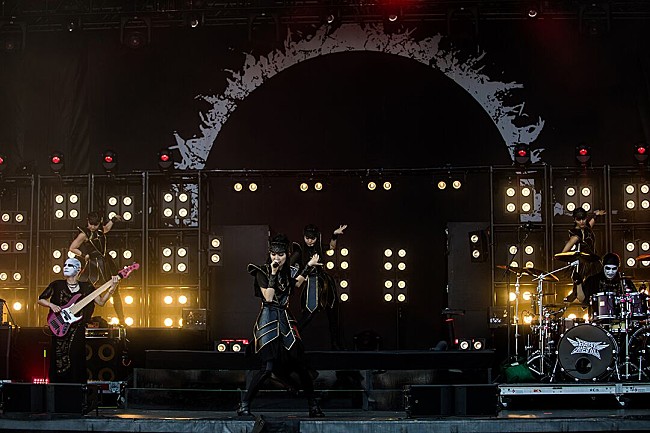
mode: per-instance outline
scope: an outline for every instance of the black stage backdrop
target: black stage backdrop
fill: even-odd
[[[509,121],[530,136],[506,137],[479,101],[476,94],[460,85],[462,74],[397,55],[369,50],[343,49],[286,67],[241,98],[217,130],[210,153],[199,163],[184,168],[285,170],[289,169],[405,168],[502,165],[511,163],[507,145],[522,140],[541,150],[539,162],[564,166],[574,164],[574,147],[583,141],[593,147],[593,164],[632,165],[632,143],[648,140],[649,100],[648,84],[649,58],[647,25],[615,21],[608,35],[591,36],[579,33],[576,21],[481,22],[479,52],[456,51],[456,64],[473,57],[483,78],[475,81],[518,84],[495,92],[514,113]],[[66,155],[66,174],[102,173],[99,154],[108,147],[119,153],[119,171],[156,170],[156,151],[207,135],[204,118],[213,105],[205,95],[219,95],[230,86],[232,72],[250,70],[262,60],[272,65],[283,52],[283,45],[248,42],[244,27],[200,29],[154,29],[151,44],[136,51],[120,45],[117,31],[28,33],[27,47],[19,54],[0,53],[0,150],[9,156],[9,174],[29,164],[36,173],[48,173],[47,155],[56,148]],[[268,225],[272,232],[283,231],[298,241],[303,224],[314,221],[326,234],[343,222],[351,225],[343,244],[358,251],[358,265],[368,269],[365,281],[354,281],[358,303],[345,306],[346,337],[371,327],[386,337],[387,346],[396,345],[394,311],[369,291],[378,290],[379,276],[372,269],[377,239],[393,245],[404,245],[413,249],[414,286],[400,338],[405,347],[431,347],[442,334],[439,311],[446,303],[445,229],[450,221],[489,221],[490,191],[486,176],[476,175],[459,194],[424,195],[404,176],[401,182],[405,187],[389,196],[370,199],[348,186],[349,178],[334,179],[329,196],[299,198],[273,191],[257,202],[230,204],[224,189],[213,188],[212,225]],[[417,41],[437,36],[441,29],[425,23],[410,34]],[[317,33],[317,28],[292,29],[292,37]],[[526,126],[540,123],[536,134]],[[443,36],[439,47],[449,49]],[[264,257],[251,257],[252,262],[264,261]],[[241,318],[247,325],[255,318]]]

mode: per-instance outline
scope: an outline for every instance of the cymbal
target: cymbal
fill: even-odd
[[[566,252],[556,253],[553,257],[558,260],[567,262],[571,262],[577,259],[581,259],[589,261],[596,261],[600,259],[599,256],[592,254],[584,252],[578,251],[570,251]]]
[[[545,273],[544,271],[535,268],[529,267],[519,267],[503,265],[497,265],[497,268],[507,270],[516,274],[528,275],[536,278]],[[541,280],[546,281],[560,281],[556,276],[551,274],[552,275],[547,275]]]
[[[645,261],[650,260],[650,254],[643,254],[638,256],[634,259],[637,261]]]

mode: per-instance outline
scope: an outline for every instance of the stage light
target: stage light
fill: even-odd
[[[208,266],[223,266],[222,259],[222,255],[223,253],[221,247],[223,244],[223,237],[215,235],[210,235],[209,245],[208,250]]]
[[[158,152],[158,164],[159,168],[163,171],[168,171],[174,164],[172,152],[168,149],[163,149]]]
[[[19,301],[15,301],[12,305],[12,307],[14,311],[18,311],[22,310],[23,306],[23,304]]]
[[[134,319],[131,317],[126,317],[125,320],[125,324],[128,326],[133,326],[134,322]]]
[[[2,154],[0,154],[0,173],[1,173],[6,169],[8,162],[7,158]]]
[[[590,147],[585,144],[581,144],[576,147],[575,152],[575,158],[582,166],[586,166],[590,162],[591,158],[591,151]]]
[[[367,184],[367,186],[368,190],[373,191],[375,191],[377,187],[377,186],[376,182],[372,181],[369,181]]]
[[[149,44],[151,40],[151,18],[147,16],[143,17],[127,16],[123,16],[120,20],[120,43],[132,49],[138,49]]]
[[[117,165],[117,155],[114,151],[110,150],[105,150],[102,154],[102,165],[104,169],[107,173],[111,173],[116,169]]]
[[[234,191],[239,192],[241,192],[243,190],[243,186],[241,182],[236,182],[233,186]]]
[[[339,282],[339,297],[340,301],[345,302],[349,301],[350,297],[350,284],[348,279],[341,279]]]
[[[644,143],[639,143],[634,145],[634,156],[636,160],[638,163],[643,164],[647,162],[649,149],[648,150],[648,145]]]
[[[165,318],[163,322],[164,326],[168,327],[172,327],[173,323],[173,320],[170,318]]]
[[[58,151],[55,151],[50,154],[49,158],[49,162],[50,168],[55,174],[59,174],[64,168],[64,157],[62,152]]]
[[[514,145],[514,161],[519,167],[524,167],[530,164],[531,160],[529,145],[524,143],[519,143]]]
[[[483,230],[478,230],[467,233],[469,237],[470,253],[470,257],[471,262],[485,262],[487,259],[488,244],[487,239],[487,233]]]
[[[458,342],[458,349],[462,351],[466,351],[470,349],[471,347],[471,340],[465,339],[459,339]]]
[[[129,305],[133,304],[134,300],[133,296],[129,295],[128,295],[124,297],[124,303],[128,305]]]

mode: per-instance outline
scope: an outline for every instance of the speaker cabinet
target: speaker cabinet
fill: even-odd
[[[2,397],[3,413],[10,413],[23,412],[34,413],[45,413],[45,385],[39,384],[7,383],[3,383],[1,387]]]
[[[470,384],[466,385],[408,385],[404,387],[405,409],[408,417],[429,416],[496,416],[498,411],[498,392],[496,384]]]
[[[1,386],[3,413],[55,413],[84,415],[97,406],[98,392],[97,386],[84,384],[37,384],[15,383],[3,383]]]
[[[125,345],[124,340],[111,338],[86,338],[86,364],[88,372],[88,380],[95,381],[116,381],[125,380],[127,375],[126,369],[122,362],[125,351]]]

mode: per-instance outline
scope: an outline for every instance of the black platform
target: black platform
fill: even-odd
[[[490,370],[494,367],[495,355],[493,350],[469,351],[435,351],[402,350],[398,351],[314,351],[305,353],[311,368],[318,370],[382,370],[481,369]],[[240,370],[257,369],[258,365],[253,357],[247,357],[244,353],[184,350],[147,350],[145,367],[180,370],[187,369],[209,369]]]

